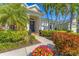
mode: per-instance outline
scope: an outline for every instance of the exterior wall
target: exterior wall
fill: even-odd
[[[75,18],[72,22],[72,30],[73,32],[77,32],[77,22]]]
[[[77,32],[77,23],[76,19],[73,19],[72,24],[72,28],[71,29],[73,32]],[[70,24],[69,22],[68,29],[69,30],[70,30]]]
[[[79,34],[79,20],[77,23],[77,31]]]
[[[46,20],[40,20],[40,30],[48,30],[48,21]]]
[[[40,20],[40,30],[47,30],[50,28],[47,28],[51,26],[50,30],[51,29],[52,31],[54,29],[53,24],[54,23],[50,23],[48,26],[48,20]]]
[[[70,22],[68,25],[68,30],[70,30]]]
[[[51,25],[51,30],[54,30],[53,24],[49,24]]]
[[[40,23],[40,30],[46,30],[50,29],[51,30],[55,30],[55,28],[62,30],[62,29],[66,30],[68,30],[69,29],[67,25],[69,24],[62,24],[64,25],[60,24],[61,25],[57,24],[59,23],[53,24],[54,23],[50,21],[49,25],[49,29],[48,26],[48,20],[41,20]],[[62,26],[64,28],[61,29]],[[50,27],[51,24],[51,29]]]
[[[39,33],[39,21],[40,23],[39,17],[36,21],[35,19],[35,32]]]

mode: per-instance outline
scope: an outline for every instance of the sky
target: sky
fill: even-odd
[[[40,9],[41,12],[44,13],[44,16],[40,17],[43,18],[48,18],[49,17],[49,20],[51,20],[51,19],[50,15],[51,16],[49,12],[50,12],[49,9],[47,14],[46,15],[43,7],[43,5],[42,7],[40,3],[25,3],[29,6],[30,6],[34,4],[38,4],[37,5]],[[52,14],[52,19],[55,20],[56,20],[56,17],[58,18],[57,19],[64,20],[65,16],[62,16],[60,12],[58,17],[56,16],[55,13],[55,9]],[[69,20],[70,18],[69,14],[67,17],[66,15],[66,20]],[[48,17],[47,16],[48,14]]]

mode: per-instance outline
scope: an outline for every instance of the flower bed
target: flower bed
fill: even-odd
[[[32,56],[54,56],[55,52],[54,54],[54,50],[53,52],[52,49],[47,46],[43,45],[38,47],[32,52]]]
[[[56,47],[58,51],[58,53],[62,53],[64,55],[78,55],[79,53],[79,35],[71,33],[65,32],[53,32],[52,37],[52,39],[56,45]]]

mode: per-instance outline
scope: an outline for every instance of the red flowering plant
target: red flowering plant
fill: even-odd
[[[62,53],[64,55],[78,55],[79,53],[79,35],[77,33],[77,35],[72,33],[64,32],[53,32],[52,35],[52,40],[55,44],[56,47],[58,51],[58,53]]]
[[[32,51],[32,56],[54,56],[55,54],[53,50],[52,52],[52,49],[47,46],[43,45],[40,46],[34,49],[33,53]]]

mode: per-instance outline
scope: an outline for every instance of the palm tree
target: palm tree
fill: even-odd
[[[43,3],[42,5],[44,8],[46,16],[47,14],[48,22],[48,29],[50,29],[49,24],[50,24],[49,19],[48,10],[50,10],[49,14],[50,13],[51,20],[52,18],[52,11],[53,13],[55,9],[56,11],[56,21],[57,19],[57,15],[58,17],[60,7],[58,6],[61,4],[55,4],[47,3]],[[56,24],[55,22],[54,24]]]
[[[79,4],[76,4],[76,15],[77,27],[77,32],[79,32]]]
[[[5,26],[7,24],[8,25],[10,29],[14,29],[19,30],[17,29],[21,30],[19,29],[25,29],[25,26],[26,28],[28,18],[27,13],[27,9],[21,4],[4,4],[0,6],[0,24]]]
[[[48,31],[49,29],[49,18],[48,11],[50,7],[50,3],[45,3],[41,4],[43,6],[46,16],[47,14],[48,24]]]
[[[68,6],[70,4],[64,3],[66,4],[62,4],[61,7],[61,13],[63,17],[63,18],[62,26],[64,30],[64,26],[63,23],[64,25],[66,21],[67,22],[66,18],[69,13]]]
[[[49,24],[49,17],[47,13],[49,12],[47,11],[50,10],[50,14],[51,16],[50,16],[52,20],[52,14],[52,13],[55,9],[56,21],[58,20],[58,15],[60,18],[61,16],[59,16],[59,13],[60,13],[65,16],[64,19],[65,22],[66,20],[66,16],[70,13],[71,13],[70,24],[70,31],[72,28],[72,22],[74,15],[76,11],[77,5],[73,3],[71,4],[66,4],[58,3],[60,4],[56,3],[54,4],[48,3],[44,3],[46,4],[42,4],[45,10],[46,15],[47,14],[48,22]],[[58,23],[54,23],[54,26],[57,27],[55,25]]]
[[[52,25],[53,23],[53,28],[54,30],[54,21],[52,15],[53,17],[53,13],[55,10],[55,4],[53,3],[51,3],[49,8],[50,10],[49,14],[50,12],[51,21],[50,25]],[[50,30],[52,30],[51,28]]]
[[[59,16],[60,12],[60,11],[62,7],[61,8],[62,4],[60,3],[58,4],[57,2],[55,5],[55,9],[56,21],[54,25],[55,25],[55,30],[56,28],[58,31],[59,28],[60,27],[55,24],[59,23],[58,21],[59,19],[57,18],[62,16]]]
[[[70,21],[70,30],[72,30],[72,21],[74,18],[76,11],[77,5],[75,3],[71,3],[73,4],[70,4],[70,16],[71,14]]]
[[[72,21],[74,17],[77,10],[76,11],[77,7],[77,4],[71,3],[73,4],[62,4],[60,5],[61,9],[62,16],[63,14],[65,17],[63,22],[65,22],[66,18],[66,14],[67,16],[70,12],[71,13],[70,16],[71,16],[70,21],[70,30],[72,30]]]

